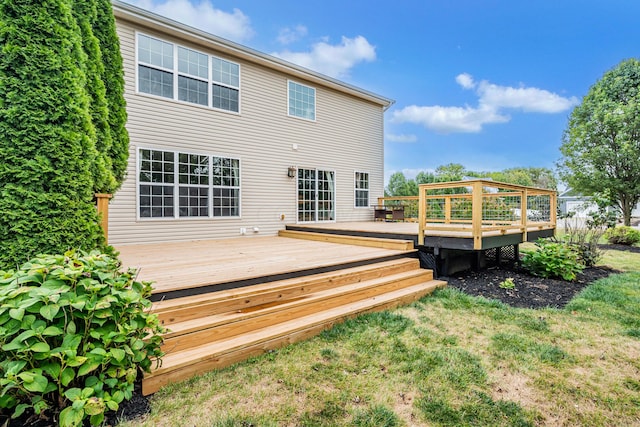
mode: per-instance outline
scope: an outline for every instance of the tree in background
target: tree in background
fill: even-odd
[[[73,17],[71,0],[0,0],[0,166],[0,267],[12,268],[38,253],[49,252],[63,252],[69,248],[94,249],[104,246],[104,237],[98,224],[97,213],[92,201],[94,186],[92,163],[97,154],[90,135],[95,134],[89,110],[89,99],[85,90],[86,80],[83,70],[85,58],[79,29]]]
[[[546,168],[526,167],[506,169],[502,171],[492,172],[482,172],[468,171],[462,164],[450,164],[438,166],[434,172],[420,171],[414,179],[407,179],[402,172],[397,172],[391,175],[388,185],[385,189],[385,195],[389,197],[400,196],[418,196],[418,184],[441,182],[459,181],[466,178],[489,179],[499,182],[557,190],[557,181],[552,170]],[[438,190],[443,194],[465,192],[464,188]]]
[[[108,112],[108,121],[110,129],[111,143],[107,154],[111,161],[112,173],[116,181],[116,185],[114,189],[100,190],[100,192],[113,192],[120,187],[125,177],[129,154],[129,136],[125,126],[127,120],[126,103],[124,97],[124,72],[119,40],[116,31],[115,21],[110,0],[94,0],[96,8],[96,18],[92,25],[93,32],[99,43],[103,65],[101,79],[104,83]],[[98,149],[104,151],[104,147],[98,144]]]
[[[496,172],[485,172],[476,174],[480,178],[490,178],[495,181],[547,189],[557,189],[557,180],[552,170],[546,168],[526,167],[522,167],[520,168],[511,168]]]
[[[450,164],[438,166],[435,171],[435,175],[438,182],[459,181],[463,180],[469,174],[463,165],[455,163],[448,163]]]
[[[396,172],[390,176],[389,183],[385,189],[385,195],[390,197],[391,196],[413,196],[418,194],[418,187],[414,179],[407,180],[402,172]]]
[[[633,208],[640,200],[640,60],[630,59],[622,62],[610,71],[606,72],[600,80],[594,84],[578,106],[572,111],[560,150],[563,156],[558,165],[561,176],[573,189],[585,195],[608,194],[611,202],[621,209],[625,225],[629,225]]]

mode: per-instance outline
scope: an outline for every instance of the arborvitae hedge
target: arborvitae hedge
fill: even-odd
[[[94,134],[89,136],[93,139],[93,144],[96,148],[96,155],[91,169],[94,182],[94,191],[100,193],[113,193],[117,186],[116,180],[113,174],[110,153],[112,144],[111,131],[108,121],[108,110],[105,86],[102,80],[104,69],[98,38],[94,35],[92,26],[97,16],[96,6],[93,0],[73,0],[73,12],[81,34],[83,49],[86,55],[86,59],[83,70],[86,77],[86,90],[89,97],[89,109],[95,130]]]
[[[38,253],[61,253],[70,248],[94,249],[104,246],[104,238],[98,223],[96,210],[93,201],[93,183],[91,168],[96,152],[90,136],[94,131],[89,112],[89,102],[85,89],[86,80],[83,71],[84,54],[82,50],[80,33],[72,14],[72,0],[0,0],[0,144],[0,267],[14,267]]]
[[[121,54],[119,41],[116,30],[115,21],[110,0],[94,0],[97,12],[96,19],[93,25],[94,35],[98,38],[104,66],[102,77],[106,90],[106,98],[109,110],[108,119],[111,130],[112,142],[109,153],[112,164],[112,172],[118,184],[115,189],[119,188],[126,174],[129,152],[129,136],[125,127],[127,119],[126,104],[124,97],[124,79],[123,62]]]

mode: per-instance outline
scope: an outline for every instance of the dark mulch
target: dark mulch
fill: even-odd
[[[616,244],[607,244],[605,245],[598,245],[601,249],[608,250],[612,250],[625,251],[635,253],[640,253],[640,246],[632,246]]]
[[[449,286],[460,290],[470,295],[499,300],[506,304],[516,307],[537,309],[546,307],[557,308],[562,308],[580,291],[594,281],[619,272],[612,269],[597,267],[585,269],[574,282],[555,279],[548,279],[532,276],[520,267],[503,265],[499,267],[491,267],[482,271],[468,271],[456,274],[442,279],[447,281]],[[512,278],[515,284],[515,289],[503,289],[498,285],[508,278]]]
[[[141,381],[139,380],[136,384],[132,398],[128,401],[123,401],[116,412],[110,411],[105,414],[104,427],[114,426],[123,421],[137,418],[149,413],[151,409],[149,401],[141,392]],[[5,425],[8,417],[0,412],[0,426],[5,427],[53,427],[58,425],[57,419],[49,414],[39,417],[32,414],[26,414],[16,420],[12,420]],[[88,417],[83,426],[90,427]]]

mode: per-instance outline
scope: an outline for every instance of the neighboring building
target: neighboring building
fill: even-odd
[[[118,1],[112,1],[124,63],[130,154],[127,178],[110,203],[109,238],[110,244],[123,244],[235,237],[243,235],[274,235],[287,224],[299,222],[368,220],[374,218],[371,207],[383,192],[383,114],[393,101],[386,98]]]
[[[572,213],[574,217],[582,218],[586,218],[590,213],[597,212],[597,205],[592,201],[590,196],[584,196],[576,192],[572,189],[568,189],[558,196],[558,207],[562,215],[566,215]]]
[[[558,206],[561,214],[565,215],[569,213],[573,213],[575,217],[582,218],[586,218],[589,214],[597,211],[597,205],[592,200],[591,196],[584,196],[569,188],[558,196]],[[632,211],[632,217],[640,217],[640,202]]]

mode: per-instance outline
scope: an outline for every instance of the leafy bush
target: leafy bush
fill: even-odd
[[[96,252],[81,254],[70,252],[63,255],[42,255],[29,261],[16,271],[0,272],[0,345],[4,356],[0,364],[0,410],[17,418],[30,408],[37,415],[46,411],[59,412],[59,426],[79,426],[87,416],[93,426],[102,423],[106,410],[117,410],[123,399],[131,399],[135,381],[141,370],[150,371],[153,359],[159,364],[162,327],[158,323],[157,317],[147,311],[151,304],[147,298],[151,292],[151,283],[135,281],[135,271],[120,272],[118,259]]]
[[[617,221],[617,211],[610,209],[608,198],[598,195],[594,195],[592,200],[597,205],[597,210],[588,213],[586,218],[579,218],[575,216],[575,212],[571,212],[563,217],[565,233],[563,237],[563,242],[567,243],[576,250],[583,264],[588,267],[594,266],[602,259],[603,253],[598,244],[599,240],[605,233],[608,227],[614,226]]]
[[[631,246],[640,243],[640,231],[628,226],[620,226],[608,229],[605,236],[609,243],[614,244],[628,245]]]
[[[574,247],[566,243],[550,241],[541,239],[536,242],[538,249],[525,255],[522,261],[523,265],[531,274],[542,277],[549,278],[558,277],[570,281],[575,280],[576,276],[584,269],[584,265],[581,263],[579,254]]]

